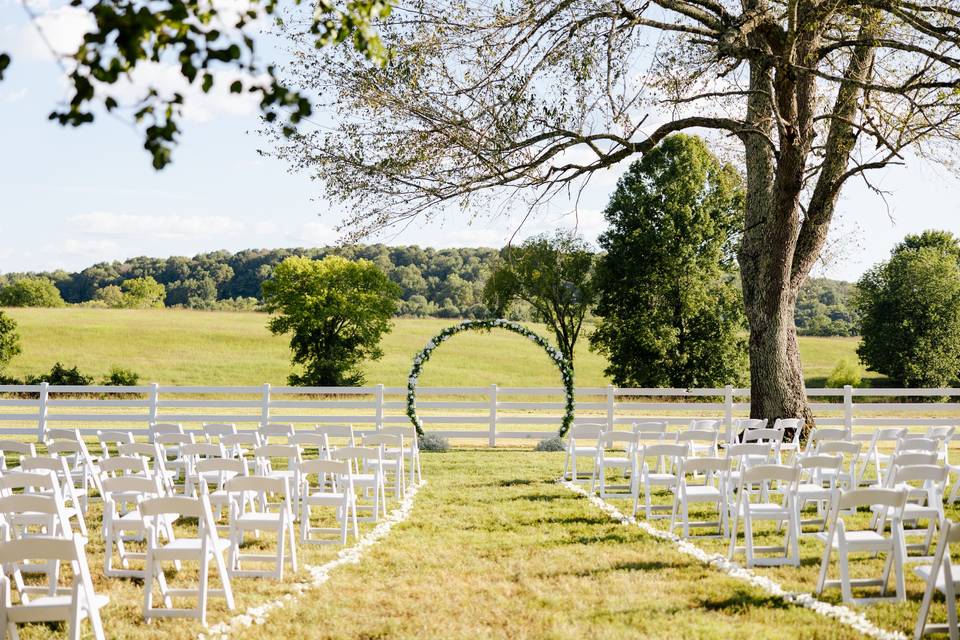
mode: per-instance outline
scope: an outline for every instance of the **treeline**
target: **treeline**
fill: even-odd
[[[488,317],[490,312],[483,300],[483,289],[491,267],[499,251],[491,248],[463,248],[437,249],[414,246],[390,246],[376,244],[342,247],[305,248],[209,252],[191,257],[176,256],[167,258],[138,257],[120,261],[99,263],[73,273],[62,270],[40,273],[11,273],[0,275],[0,289],[28,277],[42,277],[51,280],[65,303],[93,306],[123,306],[112,301],[130,280],[150,278],[163,285],[163,306],[213,310],[258,310],[262,304],[262,284],[272,276],[276,266],[289,256],[303,256],[318,259],[335,254],[351,260],[362,258],[376,263],[402,291],[398,315],[419,317],[478,318]],[[796,323],[800,335],[857,335],[857,324],[847,304],[853,285],[847,282],[825,279],[811,279],[801,292],[797,305]],[[529,319],[529,309],[521,305],[511,309],[515,319]]]

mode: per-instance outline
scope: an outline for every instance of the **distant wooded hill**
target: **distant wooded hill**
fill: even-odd
[[[261,284],[271,276],[274,266],[293,254],[319,259],[334,253],[350,259],[368,259],[379,265],[403,291],[399,315],[419,317],[484,317],[490,313],[483,303],[482,294],[485,278],[499,250],[490,248],[463,248],[437,249],[414,246],[390,246],[376,244],[340,247],[246,250],[235,253],[222,251],[200,254],[191,258],[179,256],[164,258],[138,257],[119,262],[99,263],[73,273],[62,270],[37,274],[52,279],[68,304],[95,303],[98,291],[111,285],[121,285],[125,280],[149,276],[166,287],[165,305],[204,309],[257,309],[262,299]],[[851,283],[826,279],[812,279],[802,290],[798,301],[796,319],[798,332],[803,335],[856,335],[856,325],[848,306],[848,299],[853,287]],[[0,274],[0,287],[25,274]],[[528,319],[529,310],[520,307],[515,311],[516,319]]]

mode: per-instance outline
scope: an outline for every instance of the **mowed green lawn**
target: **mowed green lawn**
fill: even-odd
[[[24,351],[8,367],[8,375],[17,377],[48,371],[56,360],[99,378],[114,365],[135,370],[143,381],[177,385],[231,385],[284,384],[290,368],[286,338],[272,336],[265,327],[268,315],[257,313],[206,312],[187,310],[115,310],[69,308],[61,309],[10,309],[6,311],[18,322]],[[482,386],[494,383],[504,386],[559,386],[556,368],[539,349],[518,335],[497,330],[488,334],[472,333],[460,334],[435,352],[419,383],[424,386]],[[437,319],[398,319],[383,344],[384,359],[366,364],[368,383],[405,386],[411,359],[434,334],[457,321]],[[855,361],[856,338],[801,338],[800,346],[808,382],[821,384],[839,359],[848,358]],[[578,386],[603,386],[609,383],[603,373],[605,359],[589,351],[587,340],[581,340],[575,357]],[[537,329],[549,336],[545,326]]]

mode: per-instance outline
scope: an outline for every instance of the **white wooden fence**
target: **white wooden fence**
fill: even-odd
[[[151,422],[177,422],[198,427],[205,422],[228,422],[250,427],[268,422],[301,424],[350,423],[362,430],[382,425],[407,424],[405,387],[285,387],[281,386],[217,387],[148,385],[131,387],[97,386],[40,386],[0,386],[0,435],[34,435],[41,440],[47,428],[72,427],[92,436],[98,429],[122,429],[143,433]],[[419,387],[417,405],[420,416],[429,432],[457,439],[485,440],[491,448],[504,439],[540,439],[556,433],[564,407],[562,388],[490,387]],[[609,386],[577,388],[577,422],[603,422],[609,425],[626,424],[642,419],[664,419],[673,424],[683,424],[695,417],[722,418],[727,435],[732,431],[734,419],[749,413],[749,390],[729,387],[706,389],[628,389]],[[820,425],[842,425],[862,431],[884,425],[919,426],[960,423],[960,389],[807,389]],[[930,402],[907,401],[919,397],[931,398]]]

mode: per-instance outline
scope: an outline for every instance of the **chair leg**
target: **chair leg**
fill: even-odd
[[[197,613],[202,625],[206,626],[206,615],[208,590],[209,554],[206,549],[203,549],[200,564]]]
[[[850,581],[848,554],[845,546],[841,544],[838,549],[838,556],[842,596],[843,602],[849,604],[853,601],[852,589]]]

